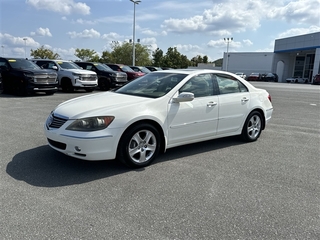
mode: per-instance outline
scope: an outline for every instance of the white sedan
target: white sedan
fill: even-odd
[[[291,77],[286,79],[286,82],[289,83],[308,83],[308,78],[303,78],[299,76],[297,77]]]
[[[236,72],[235,74],[239,76],[244,79],[246,79],[246,75],[242,72]]]
[[[57,106],[50,114],[44,126],[44,130],[50,146],[54,149],[70,156],[85,160],[97,160],[118,159],[130,167],[144,167],[151,163],[159,153],[173,147],[212,139],[235,135],[241,135],[244,140],[250,142],[257,140],[271,117],[273,110],[270,94],[265,90],[256,88],[246,81],[234,74],[222,71],[208,70],[168,70],[153,72],[137,79],[114,91],[92,94],[69,100]]]

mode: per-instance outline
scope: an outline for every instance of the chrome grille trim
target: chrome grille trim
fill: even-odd
[[[97,81],[97,77],[94,75],[82,75],[81,77],[83,81]]]
[[[39,75],[35,75],[34,78],[34,82],[41,83],[56,83],[56,80],[57,76],[55,75],[50,74],[52,75],[50,75],[43,74]]]
[[[66,118],[59,117],[55,116],[52,112],[52,114],[50,114],[47,120],[46,124],[48,128],[54,128],[58,129],[59,128],[67,121],[69,120]]]

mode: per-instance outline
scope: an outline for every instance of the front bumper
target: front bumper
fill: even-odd
[[[84,160],[94,161],[103,160],[111,160],[116,158],[117,148],[118,143],[120,138],[119,129],[111,129],[87,133],[80,132],[73,132],[76,133],[72,136],[69,131],[56,129],[48,129],[46,125],[44,127],[45,136],[47,137],[48,143],[50,147],[69,156]]]

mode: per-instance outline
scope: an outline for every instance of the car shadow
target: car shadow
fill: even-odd
[[[115,160],[97,161],[85,161],[73,158],[51,149],[48,145],[44,145],[21,152],[14,156],[11,162],[7,164],[6,172],[13,178],[20,181],[23,181],[31,185],[39,187],[56,187],[80,184],[100,179],[109,177],[131,171],[144,171],[144,168],[132,169],[127,167],[119,161]],[[245,143],[237,137],[228,137],[230,138],[225,138],[207,141],[179,147],[168,149],[166,153],[159,156],[152,165],[174,160],[180,158],[194,155]]]

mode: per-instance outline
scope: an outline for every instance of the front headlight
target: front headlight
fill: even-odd
[[[96,131],[104,129],[108,127],[114,119],[114,117],[112,116],[101,116],[99,117],[93,117],[80,119],[76,120],[66,128],[66,130],[77,131]]]
[[[33,74],[29,74],[25,73],[24,76],[29,80],[34,81],[34,75]]]
[[[113,77],[117,77],[117,74],[113,73],[111,73],[110,76]]]
[[[72,73],[73,76],[77,77],[81,80],[82,75],[77,73]]]

